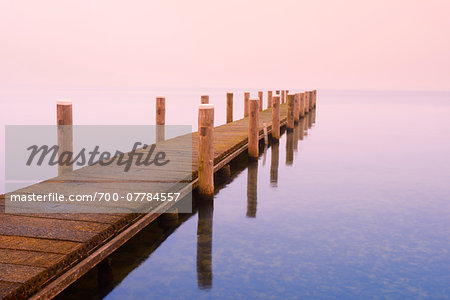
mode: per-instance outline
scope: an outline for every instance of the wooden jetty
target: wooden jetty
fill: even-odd
[[[0,299],[47,299],[55,296],[103,260],[137,233],[159,217],[163,217],[161,210],[144,214],[140,213],[101,213],[97,214],[75,213],[47,214],[5,214],[5,197],[1,194],[0,199]],[[217,172],[228,165],[232,160],[248,149],[249,118],[246,117],[214,128],[214,155],[213,172]],[[198,188],[198,166],[199,132],[168,140],[167,143],[176,143],[178,138],[192,138],[192,179],[189,186],[193,189]],[[264,132],[271,134],[273,117],[272,108],[258,112],[258,140],[264,140]],[[278,128],[286,125],[288,108],[285,102],[276,107],[280,113]],[[300,108],[299,112],[310,112],[315,106],[315,92],[310,92],[310,101]],[[69,175],[65,174],[51,180],[55,181],[60,180],[70,185]],[[168,201],[165,210],[169,211],[172,204]],[[203,96],[201,101],[205,103],[207,99]],[[77,189],[73,186],[67,189]]]

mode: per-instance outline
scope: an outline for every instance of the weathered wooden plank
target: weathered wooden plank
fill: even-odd
[[[0,263],[21,265],[41,267],[50,267],[55,264],[59,263],[63,260],[65,256],[61,254],[34,251],[24,250],[0,249]]]
[[[26,266],[10,264],[0,263],[0,281],[4,281],[20,283],[24,283],[29,280],[36,276],[45,271],[45,268],[39,267]]]
[[[8,236],[0,235],[0,248],[7,249],[25,250],[36,251],[40,251],[50,253],[54,253],[65,254],[69,253],[78,249],[82,246],[82,243],[76,242],[63,241],[43,239],[26,237],[12,236]]]

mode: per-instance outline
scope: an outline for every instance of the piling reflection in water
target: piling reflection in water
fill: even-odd
[[[212,285],[212,241],[213,219],[213,201],[204,201],[204,203],[199,204],[198,209],[198,216],[197,239],[197,273],[198,287],[201,289],[211,289]]]
[[[273,142],[271,148],[271,159],[270,178],[270,182],[272,187],[277,187],[278,185],[278,175],[279,155],[279,143],[277,142]]]
[[[248,167],[247,190],[247,212],[246,216],[249,217],[254,218],[256,217],[257,205],[257,187],[258,167],[258,163],[257,161],[253,161],[249,163]]]
[[[292,165],[293,163],[293,152],[294,136],[294,132],[292,131],[286,131],[286,165]]]
[[[150,256],[179,225],[198,213],[197,236],[197,255],[196,259],[197,279],[197,288],[201,290],[212,290],[213,282],[212,258],[213,214],[214,206],[212,200],[204,203],[197,199],[193,214],[180,214],[176,224],[166,224],[168,215],[161,216],[157,222],[153,222],[125,245],[113,254],[113,263],[101,263],[95,272],[90,272],[76,283],[76,293],[74,292],[75,288],[70,288],[56,298],[65,299],[73,292],[72,299],[89,298],[101,298],[107,295],[129,275],[133,270],[138,268],[142,261],[147,260]],[[243,154],[231,162],[216,173],[217,183],[223,185],[217,189],[228,185],[234,178],[247,169],[248,173],[247,184],[247,208],[246,217],[255,218],[257,210],[257,187],[258,171],[262,171],[257,161],[248,162],[247,156]],[[315,123],[315,108],[301,119],[291,132],[284,131],[280,132],[286,135],[286,164],[293,164],[294,156],[294,148],[299,140],[303,140],[305,132]],[[278,187],[280,151],[280,141],[272,140],[270,144],[271,157],[270,172],[270,187]],[[260,157],[264,163],[264,157]],[[94,287],[90,286],[95,283]]]
[[[305,119],[306,118],[301,118],[298,125],[298,138],[301,142],[303,140],[304,136]]]
[[[316,109],[314,108],[311,112],[311,123],[313,126],[316,122]]]
[[[296,152],[298,152],[298,147],[299,131],[299,123],[296,123],[294,127],[293,134],[293,150]]]
[[[315,110],[312,110],[308,115],[308,128],[309,130],[312,126],[313,122],[313,115],[315,112]]]

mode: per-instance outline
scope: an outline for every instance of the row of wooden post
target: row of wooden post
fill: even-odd
[[[199,109],[198,122],[199,150],[198,148],[198,190],[199,194],[205,197],[212,197],[214,193],[214,146],[213,141],[214,137],[214,106],[209,103],[209,96],[202,95]],[[316,90],[312,91],[307,91],[303,93],[289,94],[287,90],[277,90],[274,97],[272,91],[268,91],[267,96],[268,108],[272,108],[272,139],[279,140],[280,136],[280,105],[287,101],[287,120],[286,127],[288,131],[293,129],[295,123],[309,111],[316,106],[316,98],[317,94]],[[259,112],[262,111],[263,97],[263,92],[259,90],[257,98],[250,98],[250,92],[244,93],[244,117],[248,117],[248,154],[250,159],[257,159],[259,155]],[[165,97],[156,97],[156,142],[163,141],[165,138],[164,125],[165,127]],[[73,125],[72,118],[72,103],[69,101],[57,101],[57,124],[60,130],[64,129],[62,125]],[[233,93],[227,93],[227,115],[226,119],[227,123],[233,122]],[[66,146],[60,149],[62,151],[70,151],[73,147],[71,141],[61,140],[59,143]],[[58,135],[71,140],[71,132]],[[60,174],[70,170],[60,170]]]
[[[199,139],[198,162],[198,180],[199,178],[198,190],[201,197],[212,198],[214,193],[214,149],[213,145],[214,133],[214,106],[203,101],[208,96],[202,96],[202,100],[199,109],[199,118],[198,129]],[[303,116],[316,106],[316,90],[293,94],[289,94],[287,90],[277,90],[274,97],[272,91],[268,91],[267,98],[268,108],[272,108],[272,139],[276,140],[280,140],[280,105],[287,102],[287,120],[286,127],[288,131],[293,130],[295,124],[299,122],[300,117],[305,117]],[[244,117],[248,117],[248,154],[250,159],[254,160],[258,158],[259,154],[259,112],[262,111],[263,97],[263,92],[259,90],[257,98],[250,98],[250,92],[244,92]],[[233,122],[233,93],[227,92],[227,100],[226,123]]]

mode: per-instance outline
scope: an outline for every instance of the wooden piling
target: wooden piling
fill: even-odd
[[[73,129],[72,102],[69,100],[57,100],[57,131],[58,153],[58,176],[73,170],[73,164],[71,163],[73,156]]]
[[[202,95],[201,98],[201,104],[209,104],[209,96],[207,95]]]
[[[300,98],[299,109],[300,111],[299,112],[301,117],[303,118],[305,114],[305,108],[304,97],[304,93],[300,93],[300,95],[299,100]]]
[[[249,106],[250,92],[245,92],[244,95],[244,117],[248,117],[249,113]]]
[[[268,135],[267,124],[264,120],[263,122],[263,132],[265,145],[267,148],[268,144]]]
[[[283,90],[281,90],[281,104],[284,104],[285,102],[285,98],[286,94],[285,96],[285,91]]]
[[[304,109],[306,115],[309,111],[309,94],[306,90],[304,93]]]
[[[313,90],[313,108],[317,107],[316,106],[317,94],[317,90]]]
[[[72,101],[68,100],[58,100],[57,103],[57,125],[73,125],[72,106]]]
[[[272,107],[272,137],[273,139],[278,141],[280,138],[280,97],[275,95],[272,99],[273,104]]]
[[[300,95],[299,93],[295,93],[294,96],[294,123],[297,124],[299,120],[299,113]]]
[[[316,108],[317,104],[317,90],[315,90],[313,91],[314,97],[314,102],[313,105],[314,103],[313,107]]]
[[[227,112],[226,123],[230,123],[233,122],[233,93],[227,93]]]
[[[165,139],[165,98],[163,97],[157,97],[156,100],[156,142],[164,141]]]
[[[198,129],[199,142],[198,159],[198,189],[199,195],[203,198],[208,198],[212,199],[214,194],[214,173],[213,169],[214,165],[214,148],[213,143],[214,137],[214,105],[210,104],[202,104],[199,106]]]
[[[262,111],[263,105],[263,91],[259,91],[258,93],[259,103],[259,111]]]
[[[248,137],[248,150],[249,158],[253,159],[257,159],[259,154],[259,99],[255,98],[256,99],[250,99],[249,104],[250,110],[249,114]]]
[[[276,95],[280,95],[280,90],[276,90]]]
[[[310,91],[306,92],[308,93],[308,111],[311,111],[312,107],[312,92]]]
[[[294,127],[294,95],[289,94],[288,96],[287,94],[287,120],[286,127],[288,131],[292,131]]]
[[[272,103],[273,94],[272,91],[268,91],[267,94],[267,107],[268,109],[272,108],[273,104]]]

